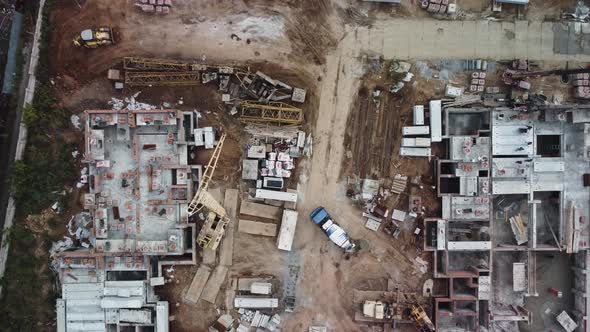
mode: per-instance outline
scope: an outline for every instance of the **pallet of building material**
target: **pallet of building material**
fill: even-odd
[[[185,86],[200,85],[200,74],[197,72],[125,72],[125,83],[130,86]]]
[[[107,79],[111,80],[115,80],[116,81],[121,79],[121,74],[120,70],[114,69],[109,69],[107,73]]]
[[[149,13],[157,12],[158,13],[163,13],[168,14],[172,5],[172,0],[140,0],[135,3],[135,6],[139,8],[143,11]],[[161,8],[157,11],[158,6]]]
[[[391,188],[392,192],[396,194],[400,194],[406,190],[408,177],[399,174],[394,177],[394,180]]]
[[[272,237],[276,236],[277,232],[277,225],[272,223],[257,222],[252,220],[240,219],[238,227],[238,232],[242,233]]]
[[[379,228],[381,224],[381,223],[379,220],[368,217],[366,223],[365,222],[365,227],[371,230],[376,232]]]

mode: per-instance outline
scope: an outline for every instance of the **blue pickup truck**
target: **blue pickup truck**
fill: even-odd
[[[353,251],[355,246],[352,242],[348,235],[333,219],[323,207],[317,207],[310,215],[310,217],[313,222],[320,227],[329,238],[329,239],[337,245],[342,248],[347,252]]]

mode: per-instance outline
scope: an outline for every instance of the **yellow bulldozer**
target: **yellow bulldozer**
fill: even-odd
[[[115,44],[114,30],[110,27],[100,27],[96,29],[87,29],[80,32],[73,40],[74,45],[78,47],[82,46],[86,48],[97,48],[101,46],[106,46]]]

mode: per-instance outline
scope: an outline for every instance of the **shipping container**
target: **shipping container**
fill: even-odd
[[[402,147],[400,150],[400,155],[405,156],[427,157],[431,156],[431,148],[427,148],[413,147],[415,148],[409,147]]]
[[[429,102],[430,114],[431,142],[442,142],[442,100],[433,100]]]
[[[277,240],[277,248],[281,250],[290,251],[291,249],[294,238],[297,222],[298,213],[296,211],[285,209],[283,212],[281,226]]]
[[[402,146],[405,147],[428,147],[432,144],[430,138],[424,137],[416,137],[414,138],[402,138]]]
[[[264,199],[268,199],[289,202],[293,202],[293,203],[297,202],[297,193],[291,192],[278,191],[262,189],[257,189],[256,192],[255,197],[257,198]]]
[[[428,126],[404,126],[402,131],[404,136],[421,135],[427,135],[431,132],[430,131]]]
[[[424,106],[422,105],[415,105],[413,108],[413,125],[416,126],[420,126],[424,125]]]
[[[237,308],[278,308],[278,298],[267,298],[251,297],[253,298],[247,297],[236,297],[234,300],[234,307]]]

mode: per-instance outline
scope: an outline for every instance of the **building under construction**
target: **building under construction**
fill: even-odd
[[[152,288],[163,284],[162,265],[196,264],[197,228],[190,218],[187,209],[201,178],[202,166],[189,164],[189,153],[199,148],[212,148],[215,143],[215,133],[212,127],[197,128],[195,113],[172,110],[91,110],[86,112],[84,164],[88,167],[89,193],[84,195],[84,206],[92,216],[90,246],[57,254],[58,269],[62,290],[62,298],[58,300],[58,331],[115,331],[134,326],[151,327],[157,331],[168,331],[168,302],[159,301]]]
[[[539,331],[545,326],[554,326],[556,331],[586,325],[590,304],[587,300],[590,270],[588,250],[589,175],[588,153],[590,124],[585,110],[561,106],[545,107],[535,112],[520,112],[511,108],[447,108],[442,111],[442,137],[448,153],[435,163],[438,195],[442,201],[442,217],[425,219],[424,250],[433,252],[434,286],[434,319],[437,331],[487,331],[512,330]]]

